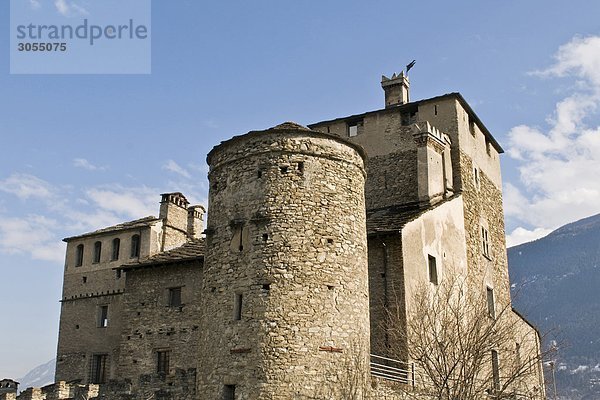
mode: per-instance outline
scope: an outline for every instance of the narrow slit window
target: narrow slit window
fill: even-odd
[[[496,391],[500,390],[500,381],[499,362],[499,358],[498,353],[496,350],[492,350],[491,353],[492,368],[493,380],[493,387],[494,391]]]
[[[103,328],[109,327],[108,326],[108,305],[104,305],[99,307],[98,312],[98,327]]]
[[[120,245],[120,240],[119,238],[115,238],[112,242],[112,251],[111,260],[113,260],[114,261],[119,259]]]
[[[93,263],[99,263],[101,258],[101,254],[102,244],[100,241],[96,241],[94,245],[94,252]]]
[[[242,316],[243,295],[240,293],[236,293],[234,297],[234,320],[241,320]]]
[[[428,255],[428,268],[429,282],[434,284],[437,285],[438,283],[438,275],[436,258],[432,255]]]
[[[140,236],[136,234],[132,236],[131,241],[131,258],[134,258],[139,257],[140,253]]]
[[[75,266],[78,267],[82,266],[83,264],[84,245],[83,244],[79,244],[76,249],[76,261]]]
[[[486,292],[487,300],[488,314],[491,318],[495,318],[496,317],[495,310],[495,305],[494,292],[492,288],[488,287],[487,288]]]

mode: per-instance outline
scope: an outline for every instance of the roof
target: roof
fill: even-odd
[[[204,259],[205,242],[204,239],[193,239],[179,247],[163,252],[154,255],[148,258],[124,264],[117,268],[116,269],[128,271],[129,270],[145,267],[178,263]]]
[[[442,95],[409,103],[396,105],[381,109],[366,112],[361,114],[357,114],[318,122],[307,125],[311,129],[316,126],[321,124],[350,119],[357,119],[369,115],[383,112],[387,112],[413,108],[421,104],[451,98],[456,99],[468,113],[470,118],[475,122],[484,134],[485,136],[499,153],[505,152],[493,136],[461,94],[457,92],[453,92]]]
[[[296,133],[301,132],[316,137],[331,139],[342,143],[355,149],[363,159],[366,159],[366,154],[363,147],[344,138],[332,134],[316,131],[296,123],[288,121],[265,130],[257,130],[251,131],[245,134],[234,136],[227,140],[222,142],[214,147],[207,155],[206,159],[208,164],[211,165],[211,160],[214,154],[223,148],[239,141],[257,136],[266,135],[274,133]]]
[[[371,210],[367,210],[367,234],[390,233],[399,231],[408,223],[416,219],[426,212],[435,208],[459,196],[459,194],[455,194],[433,205],[427,204],[423,205],[418,203],[411,203],[380,208]]]
[[[151,225],[155,222],[159,221],[159,219],[153,216],[148,216],[143,218],[127,222],[121,223],[116,225],[90,232],[75,236],[65,238],[63,241],[67,242],[71,240],[105,233],[109,233],[117,231],[128,230],[146,227]]]

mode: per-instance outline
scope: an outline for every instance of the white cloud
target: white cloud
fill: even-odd
[[[522,227],[518,227],[509,234],[506,238],[507,247],[515,246],[523,243],[532,241],[543,237],[549,234],[553,229],[537,228],[532,230],[528,230]]]
[[[29,0],[30,7],[34,10],[41,8],[41,3],[37,0]]]
[[[58,12],[65,17],[69,17],[75,15],[89,15],[89,12],[83,7],[74,2],[67,2],[67,0],[55,0],[54,4]]]
[[[64,260],[64,253],[65,249],[64,245],[56,234],[55,229],[58,225],[57,221],[38,215],[29,215],[22,218],[6,218],[0,217],[0,251],[9,254],[20,254],[24,253],[29,254],[31,258],[41,260],[60,263]]]
[[[21,199],[26,200],[30,198],[36,198],[48,200],[55,197],[58,191],[49,183],[33,175],[21,173],[15,173],[0,182],[0,191],[1,191],[15,195]]]
[[[94,203],[93,207],[108,211],[127,218],[140,218],[146,216],[156,214],[158,195],[157,190],[146,187],[125,188],[120,186],[112,186],[110,187],[100,187],[92,188],[86,191],[86,196]]]
[[[189,172],[184,168],[179,165],[174,161],[173,160],[169,160],[163,165],[162,169],[178,174],[184,177],[189,179],[191,176]]]
[[[519,162],[520,185],[505,185],[505,202],[507,216],[516,220],[520,226],[507,237],[513,245],[522,240],[535,238],[563,224],[600,212],[600,180],[597,175],[600,170],[600,121],[596,112],[600,107],[600,37],[593,36],[584,38],[578,37],[560,47],[555,57],[555,63],[545,70],[535,72],[535,76],[570,78],[573,83],[569,94],[558,101],[552,114],[545,122],[545,127],[520,125],[510,129],[508,154]]]
[[[98,166],[94,165],[91,163],[86,159],[82,158],[77,158],[73,159],[73,165],[78,168],[81,168],[86,169],[92,171],[102,171],[107,169],[107,167],[103,166]]]

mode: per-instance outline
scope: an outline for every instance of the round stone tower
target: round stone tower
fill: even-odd
[[[215,147],[208,155],[210,189],[207,228],[207,243],[204,268],[202,336],[198,375],[200,397],[210,399],[282,399],[327,398],[335,393],[354,390],[368,382],[369,316],[366,225],[364,197],[364,154],[361,148],[338,137],[313,131],[293,123],[285,123],[276,127],[235,137]]]

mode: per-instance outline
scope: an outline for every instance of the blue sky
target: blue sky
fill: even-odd
[[[222,140],[255,129],[265,128],[290,120],[305,124],[383,107],[380,75],[398,72],[414,58],[418,61],[410,73],[412,100],[460,91],[506,150],[502,160],[509,243],[534,239],[569,221],[600,212],[600,40],[600,2],[539,0],[402,2],[398,1],[244,1],[152,0],[152,73],[148,75],[9,75],[9,2],[0,2],[0,158],[0,265],[3,278],[0,300],[4,310],[0,335],[0,377],[17,377],[55,356],[64,248],[61,238],[118,222],[157,213],[160,192],[183,191],[193,202],[204,203],[207,194],[205,153]],[[38,10],[55,13],[66,21],[80,20],[96,0],[22,0]]]

